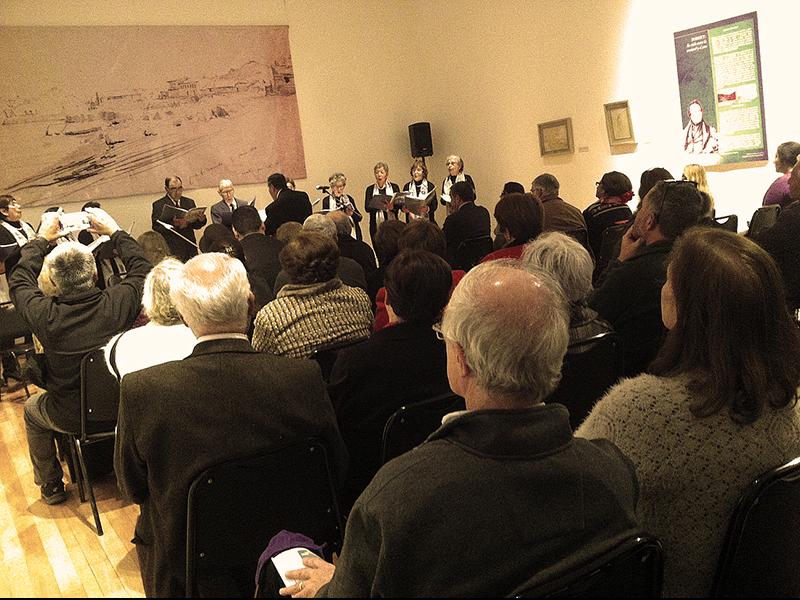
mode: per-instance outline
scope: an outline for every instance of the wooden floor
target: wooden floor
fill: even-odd
[[[70,497],[64,504],[49,507],[41,501],[39,488],[34,483],[23,421],[24,389],[15,386],[13,380],[11,390],[3,388],[0,400],[0,597],[144,597],[136,551],[131,541],[139,509],[123,500],[117,488],[113,474],[97,481],[94,487],[104,531],[102,538],[96,535],[89,501],[81,504],[76,486],[69,482],[67,488]],[[32,393],[39,390],[29,385]]]

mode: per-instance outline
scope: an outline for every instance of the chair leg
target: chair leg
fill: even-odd
[[[84,483],[81,469],[78,457],[77,450],[78,444],[77,437],[73,435],[68,435],[69,444],[69,448],[71,459],[72,467],[70,470],[70,474],[73,483],[77,484],[81,503],[85,502],[86,500],[84,489]]]
[[[96,530],[99,537],[103,535],[103,531],[91,481],[89,477],[88,472],[83,455],[80,440],[76,438],[76,447],[81,470],[82,474],[82,478],[85,483],[86,489],[88,491],[90,503],[96,526]]]

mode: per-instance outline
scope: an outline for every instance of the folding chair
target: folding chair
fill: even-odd
[[[324,381],[328,382],[335,362],[339,352],[343,349],[359,343],[364,340],[352,341],[335,343],[320,347],[313,351],[308,359],[314,360],[319,364]]]
[[[755,237],[774,226],[782,208],[778,205],[769,205],[758,208],[753,214],[750,221],[748,222],[749,228],[748,233],[748,237]]]
[[[33,351],[32,333],[21,317],[18,311],[11,302],[0,303],[0,330],[2,337],[0,341],[0,350],[11,353],[16,367],[16,371],[22,375],[22,380],[27,398],[30,397],[28,376],[24,373],[19,363],[19,355]],[[8,379],[3,372],[3,380]]]
[[[797,542],[800,528],[800,458],[796,458],[790,462],[766,472],[751,483],[741,497],[732,515],[719,559],[712,590],[712,597],[800,597],[800,547]]]
[[[461,242],[458,246],[455,253],[456,267],[468,271],[473,267],[479,263],[482,258],[493,251],[493,240],[489,235],[468,239]]]
[[[198,475],[189,488],[187,506],[186,574],[186,597],[253,597],[257,562],[266,545],[275,534],[284,529],[305,534],[332,552],[340,550],[342,539],[342,526],[331,468],[328,461],[326,446],[319,440],[310,440],[254,456],[227,461],[210,467]]]
[[[715,226],[734,233],[738,233],[738,217],[735,213],[727,216],[717,217],[714,218]]]

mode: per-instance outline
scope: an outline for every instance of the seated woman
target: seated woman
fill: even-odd
[[[548,232],[542,234],[525,247],[522,257],[522,262],[550,273],[560,285],[569,303],[570,311],[569,340],[572,344],[612,330],[611,325],[599,317],[597,312],[587,306],[586,299],[592,288],[593,261],[587,250],[575,239],[561,232]]]
[[[432,194],[427,205],[428,211],[424,216],[418,216],[411,212],[405,211],[406,219],[406,223],[415,218],[426,218],[435,223],[435,213],[438,203],[435,190],[435,185],[427,179],[428,175],[428,170],[424,159],[420,158],[415,158],[411,166],[410,173],[412,180],[404,184],[403,191],[409,192],[411,198],[417,198],[422,199]]]
[[[586,223],[590,247],[595,257],[600,256],[603,233],[609,227],[630,221],[632,213],[627,204],[633,197],[633,193],[631,181],[624,173],[613,171],[604,174],[596,186],[596,197],[598,201],[590,205],[582,212]]]
[[[386,273],[386,308],[391,326],[374,334],[369,340],[340,352],[335,363],[330,377],[329,392],[350,457],[350,470],[343,497],[344,505],[347,510],[380,468],[382,433],[387,420],[402,405],[431,398],[449,392],[445,346],[436,336],[431,327],[439,318],[449,298],[451,283],[450,267],[443,258],[425,250],[403,250],[390,264]]]
[[[129,373],[174,360],[180,360],[192,353],[196,340],[192,332],[183,322],[170,296],[171,283],[182,273],[183,263],[174,258],[166,258],[154,266],[145,279],[142,300],[143,310],[150,321],[145,325],[119,334],[111,339],[105,348],[105,357],[111,371],[119,380]]]
[[[362,235],[360,225],[363,217],[356,206],[353,197],[344,193],[347,182],[346,176],[342,173],[336,172],[329,177],[330,193],[322,198],[322,211],[327,212],[335,210],[341,210],[350,217],[353,223],[354,235],[355,239],[362,240]]]
[[[706,170],[702,165],[693,163],[685,166],[682,175],[682,179],[695,182],[699,191],[705,195],[704,200],[707,205],[704,211],[704,218],[708,220],[713,220],[715,213],[714,199],[709,187]]]
[[[320,233],[304,230],[285,245],[279,256],[282,268],[287,271],[290,283],[283,286],[277,294],[277,298],[262,308],[256,316],[252,345],[256,350],[299,358],[308,358],[314,350],[335,344],[360,341],[368,337],[372,324],[370,300],[363,290],[344,285],[336,275],[339,261],[339,250],[334,240]]]
[[[541,202],[529,193],[510,193],[502,196],[495,207],[494,215],[497,222],[497,231],[503,238],[505,243],[502,248],[491,253],[482,258],[480,262],[487,262],[502,258],[520,258],[522,254],[525,244],[534,239],[542,232],[544,216]]]
[[[693,228],[676,242],[661,297],[663,322],[670,333],[647,374],[621,382],[599,401],[576,434],[586,438],[607,438],[617,445],[635,464],[641,488],[638,510],[643,528],[661,540],[665,553],[663,596],[708,597],[728,523],[739,496],[757,476],[800,455],[800,407],[797,402],[797,388],[800,383],[800,333],[786,308],[780,274],[769,255],[749,239],[721,229]]]
[[[774,204],[784,207],[792,202],[790,194],[788,181],[790,176],[790,173],[800,155],[800,143],[791,141],[782,143],[778,146],[774,160],[775,170],[781,174],[769,187],[764,196],[761,205],[766,206]]]

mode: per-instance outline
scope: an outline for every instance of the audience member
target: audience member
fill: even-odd
[[[328,389],[350,457],[350,468],[343,498],[344,505],[349,509],[380,467],[382,433],[388,418],[403,405],[431,398],[449,391],[444,344],[436,338],[431,327],[438,320],[449,298],[451,286],[451,269],[443,258],[423,250],[403,250],[390,264],[386,273],[386,307],[391,325],[374,334],[371,338],[339,353],[330,376]]]
[[[259,311],[255,320],[253,346],[260,351],[297,358],[308,358],[314,350],[336,344],[359,341],[368,337],[372,324],[372,315],[369,298],[364,290],[346,285],[337,277],[339,250],[333,238],[317,232],[304,231],[288,243],[280,253],[281,266],[288,273],[289,281],[277,294],[277,298]]]
[[[256,209],[251,206],[242,206],[233,213],[231,220],[233,233],[236,239],[240,242],[244,252],[248,271],[261,276],[271,288],[274,288],[276,278],[280,270],[279,253],[284,244],[272,236],[264,235],[265,228]]]
[[[587,306],[587,298],[592,289],[593,262],[587,250],[573,238],[560,232],[545,232],[525,247],[522,257],[523,262],[537,269],[550,273],[560,285],[569,303],[570,316],[569,325],[569,343],[573,344],[611,330],[611,326],[598,316],[597,312]]]
[[[536,176],[531,185],[531,193],[533,197],[541,202],[544,213],[543,231],[557,231],[568,232],[575,237],[587,239],[588,234],[585,220],[580,210],[559,197],[560,183],[554,175],[547,173]]]
[[[640,185],[637,194],[639,198],[639,202],[637,206],[637,211],[641,206],[641,202],[647,194],[658,181],[674,179],[673,175],[666,169],[661,167],[656,167],[654,168],[643,171],[640,177]]]
[[[501,192],[500,197],[501,198],[507,194],[516,193],[524,194],[525,192],[524,186],[520,183],[515,181],[510,181],[505,183]]]
[[[205,253],[209,252],[212,245],[218,241],[230,241],[234,239],[232,231],[223,225],[214,223],[207,226],[204,230],[198,245],[201,253]]]
[[[331,462],[339,476],[344,475],[345,452],[318,368],[310,363],[258,353],[250,346],[245,335],[253,300],[247,288],[246,270],[239,262],[220,253],[206,253],[189,261],[169,292],[178,311],[198,341],[193,353],[182,361],[170,362],[129,374],[122,379],[114,466],[123,495],[142,507],[136,527],[136,547],[147,597],[180,597],[185,595],[185,554],[187,493],[193,479],[207,467],[230,459],[262,453],[315,436],[324,440],[330,452]]]
[[[766,206],[778,203],[782,208],[798,198],[792,198],[790,193],[789,182],[790,173],[800,155],[800,143],[791,141],[782,143],[778,146],[774,160],[775,171],[782,174],[769,187],[763,198],[762,205]]]
[[[596,196],[598,201],[592,204],[583,211],[583,215],[587,228],[590,247],[595,257],[599,256],[604,231],[609,227],[629,222],[633,215],[627,204],[633,197],[632,185],[628,177],[621,172],[613,171],[604,174],[600,181],[596,183]]]
[[[171,251],[164,238],[160,233],[150,230],[144,232],[137,238],[137,242],[141,247],[144,254],[148,261],[153,265],[160,263],[165,258],[169,257]]]
[[[218,224],[222,224],[230,230],[232,214],[238,207],[246,205],[234,197],[234,187],[232,181],[228,179],[223,179],[219,183],[218,192],[222,200],[211,206],[211,214],[212,222]]]
[[[449,212],[442,229],[445,236],[447,248],[447,259],[453,268],[458,269],[464,267],[459,263],[458,252],[459,246],[466,240],[482,237],[488,237],[490,233],[490,215],[486,208],[475,204],[475,193],[473,188],[466,180],[453,183],[449,190]]]
[[[350,258],[340,255],[337,273],[337,277],[346,285],[360,288],[366,291],[367,287],[365,274],[363,269],[357,262]],[[333,220],[328,217],[326,213],[315,213],[308,217],[302,226],[302,230],[317,232],[331,238],[334,242],[338,242],[338,231]],[[289,275],[286,270],[282,269],[276,278],[274,289],[276,295],[285,284],[289,282]]]
[[[428,175],[428,169],[426,164],[424,158],[415,158],[410,169],[411,180],[404,185],[403,191],[409,192],[411,198],[416,198],[423,199],[432,194],[428,202],[428,209],[426,215],[427,219],[435,223],[435,213],[438,203],[434,184],[427,179]],[[412,213],[405,211],[406,217],[406,223],[416,216]]]
[[[59,245],[48,254],[49,246],[61,235],[58,213],[43,214],[39,237],[22,247],[20,260],[10,273],[9,282],[11,299],[24,320],[44,348],[47,390],[29,399],[25,404],[24,417],[34,477],[45,503],[52,504],[63,502],[67,496],[62,480],[63,473],[54,444],[54,432],[78,433],[81,429],[80,390],[80,362],[93,349],[103,346],[113,335],[130,327],[140,310],[143,281],[151,267],[137,243],[103,210],[88,208],[87,212],[94,232],[109,236],[127,268],[127,277],[119,284],[102,291],[96,288],[97,273],[94,257],[88,248],[77,242],[69,242]],[[57,295],[48,297],[39,287],[37,280],[44,266],[45,276]]]
[[[632,464],[610,442],[573,439],[565,407],[541,404],[557,384],[567,344],[567,312],[557,285],[545,274],[528,273],[519,265],[494,262],[477,266],[461,281],[445,311],[440,331],[446,344],[448,377],[452,391],[465,398],[467,410],[445,416],[442,426],[420,446],[384,465],[356,502],[348,520],[342,553],[335,567],[318,558],[304,558],[305,568],[287,572],[286,576],[299,582],[280,590],[283,595],[350,597],[512,596],[521,588],[567,572],[637,532],[634,514],[638,488]]]
[[[371,202],[374,196],[383,195],[393,197],[396,193],[400,192],[400,186],[396,184],[389,182],[389,168],[387,164],[383,162],[378,162],[374,167],[374,171],[375,183],[367,187],[365,191],[365,210],[369,213],[370,221],[369,226],[370,240],[373,244],[378,225],[383,222],[391,219],[396,220],[398,217],[398,209],[388,210],[380,210],[371,206]]]
[[[241,243],[233,237],[232,233],[226,229],[224,235],[215,235],[207,240],[205,234],[201,241],[201,246],[203,253],[223,253],[238,260],[245,266],[250,287],[255,299],[253,315],[265,305],[275,299],[275,295],[265,276],[254,270],[249,269],[245,252]],[[218,227],[224,227],[220,225],[211,225],[207,229]]]
[[[706,196],[704,198],[705,202],[704,217],[712,220],[715,214],[714,198],[709,188],[706,171],[702,165],[696,164],[689,164],[684,167],[682,179],[697,183],[697,187],[700,192]]]
[[[275,233],[276,239],[284,244],[284,245],[304,229],[302,223],[291,221],[281,225]]]
[[[487,262],[503,258],[520,258],[525,244],[534,239],[541,233],[544,217],[542,203],[531,194],[520,194],[512,193],[502,196],[495,207],[494,217],[498,224],[497,228],[506,241],[504,247],[483,257],[481,262]]]
[[[154,266],[145,279],[142,300],[142,306],[149,321],[144,326],[124,332],[113,337],[105,347],[105,356],[110,370],[118,379],[122,379],[126,374],[170,361],[183,359],[192,352],[196,339],[189,328],[184,324],[170,296],[171,285],[182,272],[182,263],[175,258],[167,258]]]
[[[347,182],[346,176],[342,173],[337,172],[330,175],[329,180],[330,187],[329,194],[322,198],[322,211],[327,212],[338,210],[342,211],[353,221],[354,237],[359,240],[363,239],[362,238],[360,223],[363,217],[356,206],[353,197],[344,193]]]
[[[340,211],[333,211],[326,214],[333,221],[337,230],[337,244],[339,247],[341,257],[349,258],[357,262],[362,268],[367,281],[376,269],[375,255],[371,247],[363,241],[352,238],[352,221],[347,215]]]
[[[175,217],[165,222],[172,228],[163,226],[162,215],[164,208],[168,204],[187,211],[196,207],[195,201],[182,195],[183,191],[182,181],[180,177],[175,176],[166,178],[164,184],[166,193],[163,197],[153,202],[151,220],[153,230],[163,235],[171,250],[171,254],[184,262],[197,254],[195,231],[206,225],[207,220],[205,215],[192,219],[185,217]]]
[[[661,295],[663,323],[670,332],[648,374],[620,382],[596,405],[576,434],[588,438],[608,438],[635,463],[642,491],[639,507],[643,528],[663,542],[665,559],[663,597],[702,597],[710,595],[713,577],[730,517],[739,497],[757,476],[800,455],[800,413],[796,393],[800,378],[800,335],[782,300],[780,276],[770,256],[748,239],[719,229],[695,228],[676,242]]]
[[[703,201],[693,181],[659,181],[647,195],[631,226],[623,237],[619,258],[610,262],[597,288],[590,296],[588,304],[613,326],[623,339],[625,370],[627,375],[637,375],[643,371],[656,354],[660,345],[663,332],[661,313],[660,290],[666,278],[666,265],[668,256],[674,242],[685,230],[698,223],[702,216]]]
[[[367,291],[375,309],[375,302],[378,292],[384,285],[384,280],[385,270],[393,258],[398,254],[399,250],[398,244],[399,238],[407,223],[400,221],[385,221],[378,228],[374,241],[374,248],[378,263],[378,267],[367,279]]]
[[[265,234],[269,236],[275,235],[279,227],[288,222],[296,222],[302,224],[305,219],[312,214],[312,207],[307,193],[289,188],[286,177],[280,173],[274,173],[267,179],[268,191],[274,201],[265,208]]]
[[[443,181],[442,188],[441,203],[448,207],[448,215],[452,209],[454,211],[458,209],[450,205],[451,199],[451,188],[455,183],[462,182],[466,183],[472,190],[473,198],[475,195],[475,185],[472,177],[468,174],[464,173],[464,163],[461,157],[457,155],[449,155],[446,160],[446,166],[448,174]]]

